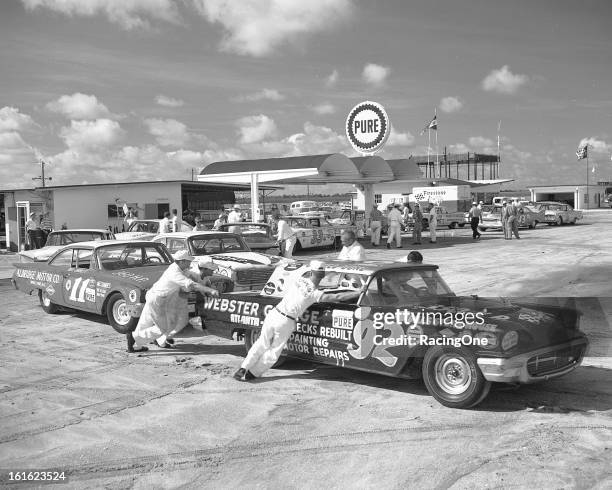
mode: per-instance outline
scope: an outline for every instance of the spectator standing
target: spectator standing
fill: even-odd
[[[390,250],[394,237],[396,241],[397,248],[402,248],[401,239],[401,231],[402,213],[398,210],[399,204],[397,206],[389,205],[389,211],[387,216],[388,228],[387,248]]]
[[[222,212],[215,221],[213,225],[213,230],[219,230],[224,223],[225,225],[228,221],[228,216],[226,212]]]
[[[25,225],[29,243],[29,247],[32,249],[37,249],[42,248],[43,244],[43,234],[37,216],[35,212],[31,212],[28,220]]]
[[[338,256],[338,260],[349,261],[363,261],[366,257],[364,248],[356,239],[355,233],[351,230],[345,230],[341,236],[343,247]]]
[[[429,230],[430,234],[430,243],[436,243],[437,238],[436,234],[437,222],[437,215],[438,207],[436,203],[432,203],[432,204],[429,210],[428,221]]]
[[[177,232],[181,231],[181,220],[178,216],[178,212],[177,209],[173,209],[172,212],[171,224],[171,228],[172,232]]]
[[[233,224],[242,222],[242,217],[240,205],[235,204],[232,211],[229,213],[227,222],[230,224]],[[238,227],[230,226],[228,230],[229,232],[236,233],[238,232]]]
[[[378,208],[377,204],[374,202],[372,211],[370,213],[371,242],[373,246],[377,246],[380,244],[380,240],[382,224],[383,214]]]
[[[292,258],[293,250],[295,246],[297,239],[296,233],[288,223],[286,220],[281,217],[278,222],[278,230],[277,239],[281,255],[286,258]]]
[[[478,226],[480,222],[481,216],[482,214],[481,209],[479,209],[476,202],[473,202],[471,208],[469,212],[470,221],[470,225],[473,233],[473,239],[480,239],[481,235],[478,230]]]
[[[511,228],[508,226],[508,222],[510,214],[510,211],[507,205],[507,201],[504,200],[502,203],[502,207],[500,211],[501,213],[501,222],[504,233],[504,237],[507,241],[512,238]]]
[[[520,239],[518,229],[519,219],[519,215],[521,211],[520,206],[516,198],[509,207],[510,209],[510,214],[508,222],[509,226],[509,235],[511,239],[513,233],[516,239]]]
[[[171,232],[170,213],[166,211],[163,216],[164,216],[161,222],[160,223],[159,229],[159,233],[169,233]]]
[[[414,240],[413,244],[421,244],[421,237],[423,222],[423,216],[422,212],[420,208],[420,204],[418,202],[414,204],[414,209],[412,214],[414,222],[413,229],[413,240]]]
[[[204,231],[207,229],[202,220],[199,214],[195,216],[195,223],[192,231]]]
[[[129,226],[136,220],[136,217],[133,208],[129,207],[131,208],[128,208],[128,212],[124,218],[124,221],[127,225],[129,230]]]

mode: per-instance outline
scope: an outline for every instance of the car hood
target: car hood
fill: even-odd
[[[236,269],[263,266],[277,266],[282,261],[279,257],[253,252],[235,252],[233,253],[214,254],[206,256],[196,256],[197,261],[205,262],[211,259],[217,264]]]

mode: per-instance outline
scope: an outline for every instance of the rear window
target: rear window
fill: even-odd
[[[46,246],[62,246],[80,242],[100,240],[108,238],[105,234],[93,232],[52,232],[47,239]]]

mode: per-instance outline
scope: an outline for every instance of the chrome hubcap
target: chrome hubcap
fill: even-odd
[[[119,300],[114,303],[113,308],[113,316],[116,322],[121,325],[125,325],[129,322],[131,318],[127,308],[125,300]]]
[[[435,374],[438,385],[446,392],[450,394],[456,395],[464,393],[470,386],[472,378],[470,367],[464,359],[449,355],[443,355],[436,361],[435,368]]]

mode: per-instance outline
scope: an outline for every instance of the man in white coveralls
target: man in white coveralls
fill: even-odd
[[[170,265],[155,284],[146,294],[146,302],[135,331],[127,333],[128,352],[139,352],[147,349],[144,345],[160,337],[164,338],[164,344],[160,347],[168,347],[165,342],[165,337],[176,331],[180,331],[188,322],[188,305],[187,292],[192,291],[198,291],[205,295],[218,296],[218,291],[201,283],[201,275],[188,269],[194,259],[187,251],[181,250],[172,255],[175,261]]]
[[[308,268],[310,272],[309,276],[298,277],[293,285],[288,287],[282,300],[266,316],[262,327],[260,336],[250,349],[240,369],[234,374],[234,378],[241,381],[248,381],[261,376],[276,363],[291,334],[295,329],[297,319],[315,302],[349,301],[358,297],[361,291],[346,291],[335,293],[326,293],[316,288],[325,275],[324,264],[316,260],[312,260]]]

